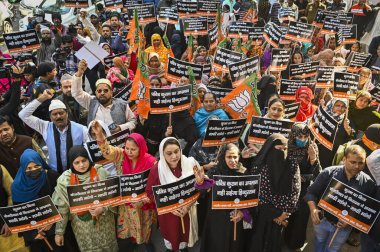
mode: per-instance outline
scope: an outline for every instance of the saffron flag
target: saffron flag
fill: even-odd
[[[193,37],[191,34],[188,39],[188,62],[192,62],[191,61],[193,57]]]
[[[260,116],[261,114],[260,109],[257,102],[257,92],[256,88],[257,78],[256,73],[252,73],[250,77],[246,78],[243,82],[223,98],[221,100],[221,104],[225,111],[234,119],[238,119],[247,118],[247,123],[250,123],[252,119],[252,116]]]
[[[127,35],[126,39],[129,40],[129,48],[128,52],[130,55],[133,51],[137,51],[138,46],[143,37],[143,33],[140,31],[138,19],[137,15],[137,11],[135,8],[132,21],[130,25],[130,29]]]
[[[197,91],[195,76],[192,67],[188,66],[187,70],[188,72],[190,83],[192,86],[192,96],[191,103],[190,114],[193,116],[197,110],[201,107],[201,103],[200,99],[198,95],[198,89]]]

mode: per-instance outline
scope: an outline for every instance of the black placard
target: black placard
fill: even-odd
[[[216,47],[218,42],[218,26],[216,25],[208,31],[208,35],[209,41],[210,49],[212,49]]]
[[[309,24],[299,22],[291,21],[290,21],[287,32],[285,35],[285,38],[294,41],[302,42],[303,43],[310,43],[314,32],[314,26]]]
[[[133,19],[134,10],[137,10],[137,13],[139,24],[147,24],[152,23],[156,21],[155,9],[154,4],[141,4],[137,5],[128,6],[127,12],[129,17],[129,21]]]
[[[320,105],[317,110],[314,114],[312,118],[309,123],[309,127],[312,133],[317,140],[328,149],[332,150],[335,137],[338,127],[338,122],[336,122],[334,118],[330,115],[329,115]]]
[[[358,72],[360,69],[362,67],[367,65],[371,59],[372,55],[368,53],[352,52],[351,52],[348,57],[345,64],[349,66],[348,71],[354,72]]]
[[[279,10],[278,15],[278,19],[280,22],[289,21],[295,21],[296,19],[296,15],[295,11],[291,8],[285,7],[281,7]]]
[[[178,15],[177,8],[171,7],[161,7],[159,11],[158,17],[158,21],[164,23],[173,24],[177,24],[179,16]]]
[[[232,91],[233,90],[229,88],[225,88],[210,86],[206,87],[216,96],[218,101],[219,101]]]
[[[92,161],[99,164],[111,163],[113,161],[109,161],[105,159],[102,155],[101,151],[97,144],[97,140],[93,140],[95,141],[86,142],[86,145]],[[109,144],[116,147],[124,148],[125,146],[125,139],[129,136],[130,132],[128,128],[124,130],[119,132],[106,138]]]
[[[261,71],[260,70],[260,59],[258,55],[257,55],[250,58],[234,63],[228,65],[232,83],[234,87],[235,87],[241,84],[244,79],[248,78],[252,73]]]
[[[203,66],[197,64],[191,63],[184,61],[179,60],[175,58],[169,57],[167,71],[165,76],[168,81],[174,82],[178,82],[182,76],[189,78],[188,67],[191,67],[194,73],[194,76],[197,83],[200,83],[201,81],[203,70]]]
[[[120,182],[120,186],[121,200],[117,203],[119,204],[132,203],[141,201],[145,199],[148,199],[145,189],[146,189],[147,182],[150,171],[151,170],[146,170],[146,171],[134,174],[128,174],[119,176]]]
[[[286,69],[290,59],[291,51],[290,49],[286,49],[272,48],[271,58],[272,57],[270,68],[271,71],[282,71]]]
[[[211,64],[204,64],[203,67],[202,75],[210,76],[210,75],[212,68]]]
[[[358,87],[359,81],[359,76],[360,75],[346,72],[335,72],[334,75],[334,89],[333,93],[334,97],[343,98],[348,98],[355,99],[356,95],[356,91]]]
[[[197,1],[198,5],[198,9],[197,14],[203,16],[215,16],[217,15],[217,11],[219,7],[219,1],[207,1],[199,0],[201,1]]]
[[[191,204],[198,198],[200,194],[194,186],[195,182],[195,177],[196,176],[192,175],[175,182],[166,185],[154,186],[152,187],[156,205],[158,215],[169,213],[182,207]]]
[[[4,40],[10,54],[11,53],[17,53],[29,51],[40,48],[40,43],[36,32],[33,28],[33,30],[27,30],[18,32],[8,33],[3,35]]]
[[[114,58],[116,57],[127,56],[128,54],[127,50],[126,52],[123,52],[115,55],[109,56],[105,58],[104,59],[104,63],[108,69],[109,68],[110,68],[114,66],[113,61]]]
[[[266,41],[274,47],[278,49],[280,41],[283,35],[282,31],[281,30],[275,23],[271,22],[270,22],[265,25],[264,30],[263,36]]]
[[[318,204],[318,206],[333,215],[360,231],[368,234],[372,226],[375,222],[379,214],[380,206],[380,201],[374,199],[341,182],[333,177],[330,182]]]
[[[260,175],[229,176],[218,175],[213,175],[213,179],[215,180],[215,184],[212,188],[212,209],[244,209],[253,207],[257,207],[259,201],[260,181],[261,178]]]
[[[263,40],[264,27],[251,27],[249,30],[248,40],[252,40],[252,44],[255,45],[261,45]]]
[[[326,34],[335,35],[341,27],[345,27],[348,23],[348,21],[346,20],[334,17],[335,18],[325,18],[323,22],[322,31],[321,29],[321,34]]]
[[[9,228],[12,233],[24,232],[29,230],[33,230],[53,224],[62,220],[62,218],[49,195],[41,198],[28,202],[16,205],[4,207],[0,207],[0,215]]]
[[[298,88],[303,87],[305,86],[310,88],[313,92],[314,91],[316,82],[314,81],[294,80],[281,79],[280,90],[279,92],[281,99],[293,101],[295,99],[295,95]]]
[[[116,94],[115,93],[114,98],[120,98],[124,100],[125,101],[130,102],[130,97],[132,90],[132,84],[131,82],[129,83],[121,90]]]
[[[253,115],[249,131],[248,142],[258,144],[263,144],[269,136],[275,133],[279,133],[283,135],[288,138],[291,128],[294,123],[293,121],[278,120],[260,117],[254,116]]]
[[[248,38],[249,34],[250,31],[253,25],[253,23],[249,22],[238,21],[238,22],[235,21],[230,24],[227,29],[228,37],[235,38]]]
[[[89,6],[88,1],[89,0],[65,0],[64,2],[64,6],[67,7],[81,8],[85,8]]]
[[[241,132],[245,125],[246,119],[238,119],[234,120],[209,120],[207,125],[206,132],[202,144],[203,147],[218,146],[223,145],[229,143],[237,142],[239,138]]]
[[[241,61],[243,58],[243,54],[222,48],[218,48],[216,51],[214,59],[213,66],[214,70],[223,71],[224,73],[228,73],[229,71],[228,65]]]
[[[198,6],[197,2],[194,2],[190,0],[178,0],[177,3],[177,7],[178,13],[180,18],[192,16],[197,16]]]
[[[357,25],[355,24],[351,25],[340,25],[338,29],[338,31],[336,35],[336,40],[338,45],[352,44],[358,41],[357,38]]]
[[[317,71],[316,80],[317,81],[316,88],[329,88],[333,87],[334,81],[334,73],[337,72],[342,72],[346,70],[346,67],[344,66],[319,66]]]
[[[120,8],[124,7],[123,6],[123,0],[104,0],[104,4],[106,8],[106,9],[110,10],[114,10]]]
[[[372,97],[377,104],[380,104],[380,88],[377,86],[375,86],[370,92],[372,96]]]
[[[105,180],[86,184],[75,185],[71,185],[67,186],[67,190],[70,209],[71,214],[89,210],[94,209],[98,207],[104,207],[112,205],[116,205],[120,200],[120,182],[119,177],[114,177]]]
[[[293,78],[297,76],[304,79],[307,78],[311,77],[316,76],[317,70],[318,70],[319,62],[315,61],[316,62],[311,62],[299,64],[290,64],[289,70],[289,74],[290,78]]]
[[[300,106],[300,102],[295,103],[287,104],[286,103],[285,110],[285,114],[284,118],[291,120],[294,120],[298,112]]]
[[[150,112],[153,114],[163,114],[180,111],[189,109],[191,104],[191,85],[185,85],[187,86],[182,86],[175,88],[166,89],[156,88],[150,88]]]
[[[343,20],[348,24],[351,24],[353,20],[353,13],[349,12],[340,12],[330,11],[319,9],[318,8],[317,13],[313,22],[313,25],[318,26],[316,27],[322,28],[324,20],[327,18],[337,18]]]
[[[191,17],[189,18],[183,19],[184,33],[185,36],[195,35],[200,36],[204,35],[208,35],[208,32],[207,19],[202,17]]]

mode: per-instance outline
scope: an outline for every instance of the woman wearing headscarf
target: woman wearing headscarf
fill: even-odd
[[[239,148],[234,144],[230,143],[221,147],[220,153],[217,166],[213,169],[208,171],[207,174],[208,179],[205,179],[204,174],[197,169],[194,170],[196,181],[195,187],[203,191],[207,198],[208,205],[207,212],[200,251],[237,252],[244,251],[244,247],[243,220],[250,224],[252,219],[248,209],[234,210],[215,210],[211,209],[212,197],[209,192],[204,190],[211,188],[215,180],[214,175],[233,176],[240,176],[245,175],[247,170],[239,161]],[[233,240],[234,234],[234,223],[236,220],[236,241]]]
[[[304,196],[308,187],[311,183],[311,181],[315,179],[321,170],[318,158],[318,148],[316,144],[311,141],[309,127],[305,124],[296,122],[292,127],[289,135],[288,148],[288,154],[290,157],[295,158],[299,166],[301,178],[301,192],[298,201],[298,209],[289,217],[288,224],[285,230],[285,236],[284,234],[285,241],[288,247],[293,250],[299,250],[303,247],[306,240],[306,231],[310,213],[308,205],[303,199]]]
[[[149,154],[147,146],[143,136],[137,133],[130,134],[126,140],[125,144],[125,148],[116,147],[109,145],[102,131],[100,123],[96,121],[93,126],[99,148],[102,152],[104,158],[111,161],[115,162],[119,168],[119,174],[135,174],[147,171],[155,164],[156,160],[153,156]],[[120,240],[119,245],[122,250],[127,239],[128,239],[137,244],[145,244],[150,247],[154,246],[150,244],[151,230],[151,226],[155,218],[154,208],[154,204],[142,201],[135,203],[127,203],[129,204],[119,206],[118,210],[117,227],[117,236]]]
[[[374,86],[372,83],[372,73],[370,69],[365,67],[362,67],[359,71],[359,81],[358,90],[370,91],[371,90],[375,87]]]
[[[167,63],[168,59],[168,55],[169,51],[165,46],[160,35],[156,33],[152,35],[151,40],[152,45],[145,50],[146,53],[156,52],[159,56],[160,61],[165,65]]]
[[[336,133],[332,150],[328,149],[321,144],[318,143],[318,147],[320,155],[319,154],[320,161],[322,168],[326,168],[332,165],[332,161],[335,154],[339,146],[353,139],[355,135],[355,132],[350,125],[350,121],[346,118],[346,114],[348,107],[348,100],[341,98],[334,98],[327,103],[325,110],[329,115],[333,117],[336,122],[338,122],[338,128]]]
[[[185,41],[182,41],[182,38],[180,34],[176,33],[174,33],[171,38],[171,48],[176,59],[180,59],[185,50],[186,50],[186,46],[183,45],[186,45]]]
[[[253,224],[255,230],[252,237],[250,251],[261,251],[274,252],[281,251],[282,229],[287,226],[287,220],[292,213],[296,211],[301,188],[300,170],[296,159],[287,155],[287,140],[282,134],[272,134],[266,141],[257,156],[250,172],[255,175],[261,174],[259,201],[257,223]]]
[[[183,155],[178,140],[172,137],[168,137],[161,141],[159,148],[160,158],[158,163],[151,169],[147,184],[146,191],[151,202],[154,202],[153,191],[152,186],[163,185],[175,182],[190,176],[193,175],[194,169],[195,166],[200,167],[194,158],[190,157],[189,158]],[[160,232],[164,240],[167,251],[177,251],[179,250],[186,251],[187,247],[192,247],[198,239],[197,228],[197,216],[195,204],[191,204],[183,207],[170,213],[158,215],[158,221]],[[181,218],[183,218],[185,229],[185,233],[182,232]]]
[[[113,61],[114,67],[110,68],[107,74],[107,79],[112,83],[113,89],[113,93],[116,94],[122,90],[128,83],[133,81],[135,77],[134,73],[133,72],[129,67],[129,61],[130,59],[126,56],[120,56],[122,57],[117,57],[113,58]]]
[[[206,128],[209,120],[214,119],[221,120],[225,120],[229,119],[228,115],[226,113],[223,109],[217,108],[217,102],[215,94],[210,92],[211,93],[206,93],[204,96],[203,103],[203,107],[197,110],[194,116],[194,120],[197,126],[199,136],[204,136],[206,132]]]
[[[264,75],[260,80],[257,85],[257,87],[260,91],[259,95],[258,96],[258,103],[261,110],[264,111],[265,107],[268,103],[268,98],[274,94],[277,94],[277,92],[276,77],[273,75]]]
[[[316,112],[317,108],[313,103],[312,105],[312,101],[314,97],[313,93],[311,89],[307,87],[301,87],[297,89],[295,96],[295,102],[300,102],[300,107],[297,113],[296,117],[296,121],[301,122],[303,122],[312,117],[315,112]]]
[[[57,179],[59,175],[58,173],[51,169],[37,152],[31,149],[26,149],[20,157],[20,167],[17,173],[11,188],[13,204],[15,205],[35,200],[45,196],[50,196],[53,194]],[[51,251],[42,238],[36,238],[37,236],[46,238],[53,247],[56,248],[54,241],[54,228],[50,225],[41,228],[29,231],[23,232],[21,234],[24,239],[26,245],[29,246],[32,252],[45,251]]]
[[[165,65],[160,61],[160,57],[157,53],[153,52],[152,52],[148,54],[148,59],[147,64],[148,74],[151,75],[156,75],[159,77],[160,77],[162,84],[163,82],[165,86],[167,82],[164,76],[165,72]]]
[[[83,146],[76,145],[72,147],[68,153],[70,169],[64,171],[57,181],[57,185],[52,198],[54,203],[57,207],[63,219],[56,224],[55,235],[56,245],[61,246],[67,242],[64,238],[65,230],[69,220],[71,221],[71,225],[77,242],[79,246],[80,251],[118,251],[118,248],[115,233],[115,224],[114,215],[111,211],[111,207],[100,207],[87,211],[80,212],[76,214],[71,214],[69,208],[69,203],[67,191],[67,186],[85,184],[104,180],[108,177],[108,173],[101,165],[93,164],[90,159],[86,150]]]

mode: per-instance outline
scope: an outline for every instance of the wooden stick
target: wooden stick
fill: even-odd
[[[169,113],[169,126],[168,124],[169,127],[172,126],[172,113]]]
[[[181,219],[182,231],[184,235],[185,233],[185,226],[184,222],[183,217],[180,217]]]
[[[234,220],[234,241],[236,241],[236,220]],[[235,209],[234,213],[234,217],[238,216],[237,215],[237,209]]]
[[[221,148],[221,147],[220,145],[218,150],[217,155],[214,162],[217,162],[218,159],[220,154]]]
[[[331,246],[336,236],[340,229],[340,228],[337,227],[329,243],[328,247],[332,247]]]
[[[43,239],[51,251],[53,251],[53,247],[52,246],[49,242],[45,236]]]

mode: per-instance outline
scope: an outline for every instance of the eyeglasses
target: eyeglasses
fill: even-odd
[[[100,94],[102,93],[106,93],[105,94],[109,92],[109,89],[97,89],[96,92]]]

